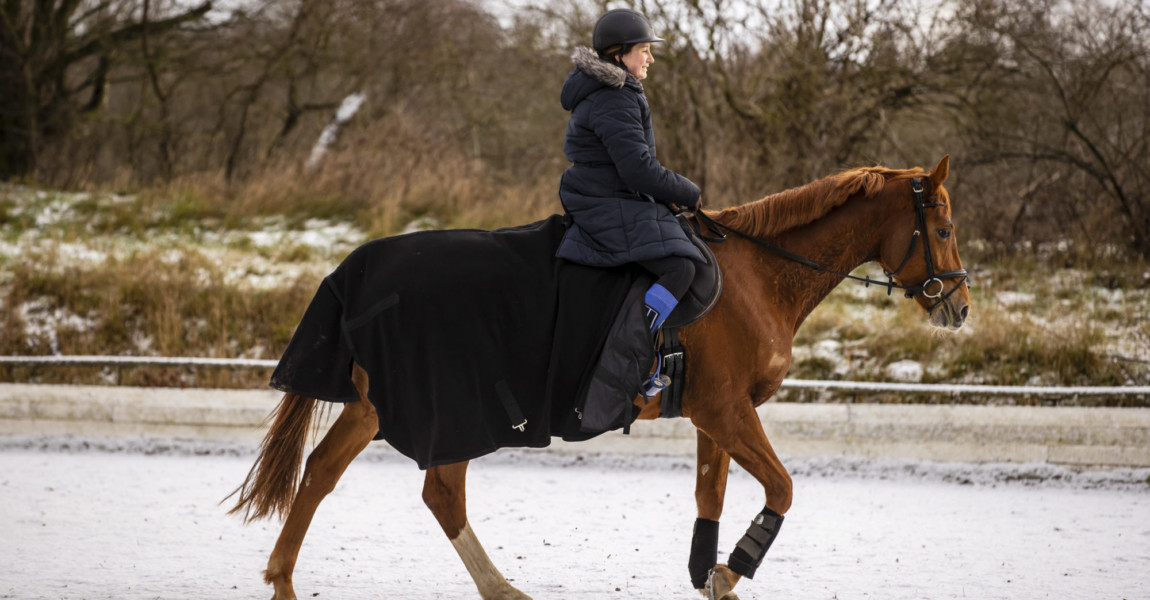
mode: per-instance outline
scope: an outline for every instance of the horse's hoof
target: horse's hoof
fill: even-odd
[[[706,585],[702,592],[707,600],[738,600],[738,596],[734,593],[732,584],[724,574],[725,566],[721,569],[718,567],[710,571]]]

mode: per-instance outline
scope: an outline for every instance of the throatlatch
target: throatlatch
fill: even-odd
[[[717,551],[719,528],[719,522],[697,517],[694,528],[688,566],[692,584],[696,590],[704,589],[710,572],[717,562]]]
[[[754,574],[777,535],[785,517],[764,506],[763,512],[757,515],[743,537],[737,544],[728,559],[728,565],[733,572],[749,579],[753,579]]]

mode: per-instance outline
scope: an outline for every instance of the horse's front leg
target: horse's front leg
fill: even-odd
[[[489,558],[467,521],[465,490],[466,470],[469,462],[461,462],[428,469],[423,490],[423,500],[436,518],[462,560],[484,600],[532,600],[527,595],[510,585]]]
[[[694,424],[762,485],[766,496],[764,509],[753,519],[747,531],[730,554],[727,565],[717,565],[711,573],[705,591],[706,597],[718,600],[738,600],[732,590],[742,577],[752,578],[774,540],[783,521],[783,516],[791,506],[793,486],[790,476],[774,451],[768,440],[751,401],[747,398],[746,402],[735,402],[730,411],[714,411],[692,417]]]
[[[702,430],[697,430],[697,464],[695,497],[697,506],[697,517],[694,527],[688,568],[692,584],[697,590],[703,591],[708,580],[708,576],[717,564],[717,553],[719,522],[723,507],[730,461],[730,455],[722,449]]]

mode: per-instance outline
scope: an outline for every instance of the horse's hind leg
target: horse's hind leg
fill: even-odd
[[[708,597],[724,600],[733,600],[738,597],[731,591],[742,577],[752,578],[777,534],[784,515],[791,506],[793,489],[791,478],[770,444],[749,398],[748,402],[736,402],[732,410],[720,414],[694,415],[695,425],[701,429],[762,485],[766,496],[764,509],[755,517],[743,538],[737,544],[728,559],[728,565],[717,565],[708,583]]]
[[[338,418],[307,459],[301,486],[293,502],[280,535],[269,559],[265,580],[274,586],[273,600],[294,600],[296,596],[292,584],[293,571],[301,544],[319,503],[333,490],[338,480],[352,460],[366,447],[378,431],[378,417],[373,405],[367,398],[367,374],[356,364],[353,368],[353,377],[360,396],[360,401],[345,404]]]
[[[429,468],[427,472],[423,492],[424,502],[431,510],[459,555],[471,576],[484,600],[531,600],[528,596],[511,586],[493,564],[467,522],[465,490],[466,472],[468,461]]]

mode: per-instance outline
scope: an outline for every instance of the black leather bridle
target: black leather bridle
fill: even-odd
[[[906,298],[912,298],[920,294],[935,302],[928,308],[928,312],[947,300],[954,292],[967,282],[968,272],[964,269],[936,273],[930,245],[925,214],[925,208],[946,206],[943,202],[925,203],[924,190],[921,178],[911,178],[916,214],[916,227],[909,247],[900,265],[893,271],[883,273],[889,280],[885,282],[865,277],[860,277],[834,270],[792,253],[751,235],[714,220],[701,211],[695,212],[695,217],[718,236],[704,236],[696,227],[696,233],[700,238],[713,243],[724,242],[727,238],[725,231],[737,235],[788,259],[817,270],[862,282],[868,286],[873,285],[887,288],[888,296],[896,289],[904,290]],[[927,277],[922,283],[909,286],[896,283],[895,278],[913,255],[920,237],[922,240]],[[961,281],[944,294],[943,280],[961,277]],[[930,289],[936,284],[939,288],[933,294]]]

